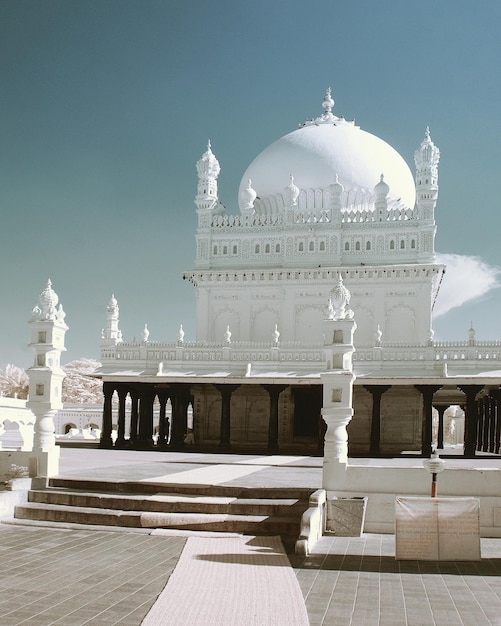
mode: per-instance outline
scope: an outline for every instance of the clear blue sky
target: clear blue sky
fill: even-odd
[[[31,365],[28,320],[39,293],[50,276],[68,315],[67,352],[63,362],[84,356],[99,359],[99,340],[110,295],[114,292],[120,304],[121,327],[127,340],[139,335],[147,322],[151,340],[175,340],[181,322],[189,339],[194,339],[194,288],[182,280],[182,272],[192,268],[195,252],[196,163],[210,138],[222,169],[219,179],[220,197],[231,213],[237,213],[237,191],[241,176],[252,159],[272,141],[296,128],[297,124],[320,113],[325,87],[332,86],[336,112],[394,145],[414,171],[413,154],[428,124],[441,153],[439,204],[436,213],[438,251],[479,257],[490,266],[501,265],[499,180],[501,163],[500,1],[424,0],[418,2],[355,0],[351,2],[278,0],[1,0],[0,5],[0,285],[0,364]],[[501,290],[497,289],[437,319],[436,339],[464,339],[472,319],[479,338],[501,338]]]

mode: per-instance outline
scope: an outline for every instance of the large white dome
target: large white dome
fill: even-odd
[[[390,189],[388,199],[392,201],[400,200],[406,207],[414,208],[416,194],[413,176],[407,164],[397,151],[384,141],[349,122],[335,116],[329,110],[324,115],[277,140],[260,153],[245,171],[240,184],[239,199],[250,178],[258,197],[262,199],[282,193],[293,175],[295,184],[302,190],[327,189],[337,178],[346,191],[360,191],[372,193],[382,174]]]

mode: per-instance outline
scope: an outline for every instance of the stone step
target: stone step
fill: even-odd
[[[300,523],[298,517],[278,517],[262,515],[245,515],[206,513],[175,513],[132,511],[38,503],[28,503],[16,506],[15,513],[15,518],[63,523],[71,523],[139,528],[172,528],[176,529],[233,532],[254,535],[280,535],[287,541],[293,541],[297,538],[300,528]]]
[[[56,504],[61,505],[111,509],[129,511],[187,513],[213,513],[263,515],[274,516],[301,516],[307,506],[306,502],[292,498],[240,498],[191,494],[157,494],[151,495],[129,494],[95,493],[65,490],[49,489],[45,490],[31,490],[28,495],[28,501],[34,503]]]
[[[156,482],[152,479],[145,481],[110,481],[86,479],[56,478],[49,479],[49,487],[76,490],[90,492],[94,492],[150,494],[167,493],[189,495],[189,494],[241,498],[290,498],[308,501],[309,497],[312,492],[312,488],[264,487],[247,487],[216,484],[217,485],[200,484],[172,483],[160,481]]]

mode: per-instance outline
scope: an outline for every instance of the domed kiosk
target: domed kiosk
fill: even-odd
[[[310,208],[307,198],[319,190],[323,193],[337,180],[344,188],[344,206],[369,202],[373,199],[374,189],[382,173],[390,188],[388,199],[389,204],[399,203],[408,208],[414,208],[416,194],[412,173],[403,158],[389,144],[341,117],[335,116],[332,112],[334,101],[328,89],[323,102],[324,113],[315,119],[307,121],[296,130],[277,140],[261,152],[249,166],[242,177],[239,193],[240,209],[246,209],[246,190],[250,179],[259,199],[255,204],[256,210],[261,213],[284,206],[283,192],[292,174],[295,183],[302,193],[299,198],[300,208]]]

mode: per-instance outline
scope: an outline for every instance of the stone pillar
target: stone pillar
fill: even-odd
[[[370,436],[370,455],[379,455],[380,453],[381,414],[381,399],[384,392],[391,388],[391,386],[377,385],[364,385],[364,388],[372,394],[372,412]]]
[[[141,389],[139,403],[139,421],[138,438],[136,442],[135,449],[144,450],[152,449],[154,444],[153,439],[153,405],[156,394],[155,388],[151,385],[144,385]]]
[[[34,430],[33,449],[46,451],[55,447],[55,427],[54,418],[58,410],[50,409],[43,412],[38,412],[35,414],[36,418],[34,426]]]
[[[35,418],[33,442],[25,443],[23,448],[32,449],[38,465],[38,477],[47,478],[58,473],[60,448],[56,446],[54,418],[58,410],[62,408],[62,385],[65,375],[60,365],[61,355],[66,349],[64,343],[68,327],[65,322],[65,313],[57,295],[52,288],[52,282],[48,280],[46,288],[40,293],[29,322],[31,330],[31,341],[29,346],[34,352],[33,366],[28,368],[29,392],[26,408],[31,410]]]
[[[171,450],[179,451],[184,449],[184,440],[187,430],[187,412],[190,401],[190,385],[180,383],[171,386],[172,417],[171,436],[169,446]]]
[[[217,384],[213,386],[220,392],[222,404],[221,407],[220,438],[219,448],[222,450],[229,450],[231,447],[231,417],[230,412],[232,392],[240,387],[240,385],[233,385]]]
[[[128,389],[121,385],[117,386],[117,391],[119,399],[118,415],[117,434],[117,438],[115,442],[115,448],[125,448],[127,444],[125,437],[126,404],[126,400],[128,393]]]
[[[423,397],[423,410],[422,433],[422,442],[421,455],[427,457],[431,457],[432,451],[432,420],[433,398],[434,393],[440,389],[442,385],[415,385],[415,388],[420,391]]]
[[[139,391],[135,388],[130,388],[131,404],[131,415],[130,424],[129,443],[130,447],[134,448],[137,442],[138,435],[139,395]]]
[[[269,427],[268,432],[268,443],[267,452],[272,454],[279,453],[279,410],[278,412],[279,397],[282,391],[287,388],[287,385],[274,385],[262,384],[261,387],[266,390],[269,395],[270,399]]]
[[[160,449],[166,449],[168,445],[169,429],[169,421],[166,414],[166,408],[167,402],[169,398],[169,394],[167,391],[163,391],[158,395],[160,404],[159,421],[159,429],[157,445]]]
[[[464,457],[475,457],[476,450],[477,434],[478,408],[476,398],[477,394],[483,389],[483,385],[459,385],[458,388],[466,395],[465,419]]]
[[[327,427],[325,436],[322,487],[328,491],[342,490],[345,482],[348,459],[348,437],[346,428],[353,416],[353,384],[355,377],[352,372],[353,337],[357,325],[353,319],[346,318],[338,319],[330,318],[323,321],[325,359],[329,370],[321,375],[323,386],[323,402],[322,415]]]
[[[499,454],[501,441],[501,388],[499,389],[490,391],[490,395],[494,401],[493,413],[494,423],[494,430],[493,443],[494,441],[493,451],[495,454]]]
[[[104,400],[103,411],[102,430],[100,442],[100,448],[108,449],[113,447],[112,434],[112,399],[115,388],[114,383],[108,382],[103,382],[103,390]]]
[[[439,449],[443,449],[444,445],[444,414],[447,409],[449,405],[435,405],[435,409],[437,410],[438,414],[438,424],[437,447]]]
[[[489,409],[489,434],[488,432],[489,439],[489,443],[487,451],[490,453],[494,453],[495,443],[496,416],[496,404],[494,399],[490,396],[488,397]]]

